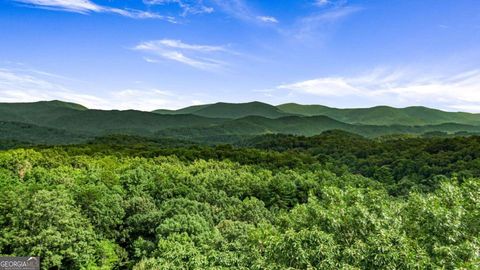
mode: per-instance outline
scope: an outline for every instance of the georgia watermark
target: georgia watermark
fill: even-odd
[[[0,257],[0,270],[40,270],[40,258],[38,257]]]

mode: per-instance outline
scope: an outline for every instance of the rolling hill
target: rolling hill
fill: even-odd
[[[226,121],[222,119],[208,118],[195,115],[162,115],[146,112],[130,110],[126,111],[119,111],[85,110],[62,116],[47,122],[45,126],[59,128],[80,132],[87,132],[91,134],[101,135],[108,134],[134,134],[147,136],[156,131],[169,128],[178,128],[183,127],[187,128],[194,127],[207,127],[221,123]]]
[[[414,134],[418,135],[429,132],[445,132],[450,134],[460,132],[473,133],[475,134],[480,133],[480,126],[476,126],[453,123],[448,123],[436,125],[414,126],[392,125],[393,126],[371,125],[363,125],[349,124],[341,122],[326,116],[291,116],[273,119],[257,116],[249,116],[241,119],[236,119],[211,127],[185,128],[166,129],[155,133],[159,137],[171,137],[195,140],[200,141],[225,141],[231,139],[238,139],[239,137],[264,135],[267,134],[286,134],[310,136],[316,135],[329,130],[341,130],[367,137],[375,137],[396,134]]]
[[[4,144],[9,141],[27,142],[37,144],[70,144],[82,142],[92,138],[86,135],[78,133],[70,132],[66,130],[44,127],[26,123],[10,122],[6,122],[0,121],[0,143]]]
[[[158,110],[153,111],[153,113],[164,114],[170,115],[185,114],[193,114],[198,111],[202,109],[206,108],[214,104],[206,104],[204,105],[196,105],[187,107],[177,110],[160,109]]]
[[[224,119],[208,118],[190,114],[174,115],[163,115],[147,112],[131,110],[123,111],[114,110],[110,111],[102,110],[92,110],[77,104],[69,103],[58,101],[41,101],[43,102],[25,103],[0,103],[0,121],[31,124],[36,126],[63,130],[84,135],[88,135],[123,134],[133,134],[147,136],[158,130],[169,128],[190,127],[202,126],[206,127],[224,122]]]
[[[236,119],[248,116],[260,116],[268,118],[278,118],[290,115],[292,114],[284,112],[278,108],[272,105],[260,102],[238,103],[227,103],[219,102],[219,103],[187,107],[176,111],[162,110],[156,110],[155,113],[162,114],[192,114],[205,117],[218,118],[223,118]]]
[[[77,104],[53,100],[55,101],[44,101],[29,103],[0,103],[0,121],[7,121],[29,123],[31,124],[42,125],[53,119],[80,111],[85,111],[89,109],[81,105]]]
[[[336,120],[352,124],[381,125],[405,125],[409,126],[422,125],[434,125],[448,123],[454,123],[470,125],[480,125],[480,115],[461,112],[449,112],[418,106],[402,108],[396,108],[385,106],[379,106],[370,108],[344,109],[333,108],[320,105],[303,105],[292,103],[276,106],[285,113],[308,116],[323,115],[328,116]]]
[[[476,114],[460,112],[449,112],[418,106],[402,108],[397,108],[386,106],[378,106],[370,108],[338,109],[320,105],[303,105],[294,103],[290,103],[274,106],[265,103],[257,102],[252,102],[248,103],[220,103],[192,106],[176,110],[157,110],[153,112],[165,115],[192,114],[207,117],[237,119],[249,116],[260,116],[268,118],[279,118],[287,116],[316,116],[323,115],[342,122],[352,124],[379,125],[404,125],[408,126],[425,125],[435,125],[447,123],[455,123],[469,125],[480,125],[480,114]]]
[[[260,102],[240,103],[218,103],[188,107],[175,111],[164,111],[148,112],[132,110],[120,111],[93,110],[77,104],[58,101],[46,101],[30,103],[0,103],[0,132],[0,140],[15,140],[33,143],[51,144],[83,141],[88,138],[113,134],[122,134],[156,138],[164,137],[205,142],[230,142],[265,134],[286,134],[310,136],[319,134],[328,130],[341,130],[367,137],[373,137],[398,134],[408,134],[417,135],[427,133],[432,135],[444,133],[480,134],[480,115],[465,113],[453,113],[422,107],[411,107],[400,109],[383,106],[361,109],[339,109],[316,105],[283,104],[277,107]]]

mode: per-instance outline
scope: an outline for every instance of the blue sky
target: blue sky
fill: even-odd
[[[91,108],[152,110],[159,108],[174,108],[212,102],[244,102],[256,100],[277,104],[292,102],[340,107],[367,107],[377,105],[405,106],[422,105],[452,111],[480,111],[480,2],[476,0],[371,0],[367,1],[351,0],[126,0],[0,0],[0,102],[14,102],[59,99],[81,103]]]

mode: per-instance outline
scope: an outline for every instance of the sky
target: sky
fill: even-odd
[[[55,99],[79,103],[95,109],[135,109],[148,111],[161,108],[172,109],[204,103],[261,101],[276,105],[284,103],[319,104],[340,108],[385,105],[397,107],[426,106],[449,111],[480,112],[480,0],[470,0],[257,0],[0,0],[0,102],[26,102]]]

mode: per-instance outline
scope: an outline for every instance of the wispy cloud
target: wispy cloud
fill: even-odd
[[[278,86],[278,89],[284,89],[310,94],[322,96],[345,96],[358,94],[362,93],[358,89],[351,85],[344,78],[326,77],[324,78],[320,78],[309,80],[297,82],[290,84],[285,84]]]
[[[35,72],[24,70],[22,71],[0,68],[0,100],[4,102],[28,102],[42,100],[60,99],[78,102],[85,104],[94,104],[100,101],[98,98],[87,94],[80,94],[70,90],[60,83],[54,82],[63,77],[44,72]]]
[[[362,10],[362,8],[357,6],[339,5],[341,6],[334,6],[334,7],[317,11],[310,15],[298,19],[293,28],[286,33],[298,39],[304,39],[309,38],[313,36],[318,36],[318,32],[325,32],[333,25],[339,21],[348,17]]]
[[[190,14],[197,14],[210,13],[214,12],[214,8],[211,6],[205,4],[203,0],[144,0],[143,2],[148,5],[178,5],[182,10],[182,16],[186,16]]]
[[[226,14],[234,18],[247,22],[254,23],[267,24],[278,23],[278,20],[274,17],[263,14],[260,12],[255,10],[244,0],[210,0],[215,5],[217,9]]]
[[[319,7],[333,6],[337,7],[344,6],[348,4],[348,0],[313,0],[313,5]]]
[[[179,7],[181,11],[181,16],[185,17],[189,15],[201,14],[217,12],[225,14],[230,17],[250,23],[265,24],[274,24],[280,22],[275,17],[266,15],[254,9],[244,0],[143,0],[144,3],[149,6],[161,6],[174,5]]]
[[[110,101],[103,105],[102,108],[115,109],[134,109],[141,110],[150,111],[162,108],[172,107],[176,107],[184,105],[174,94],[168,91],[163,90],[154,88],[149,88],[147,89],[126,89],[118,91],[108,93],[109,99],[115,102]],[[193,102],[189,102],[188,105],[189,105]]]
[[[347,77],[338,76],[332,77],[324,77],[287,84],[283,84],[277,87],[277,89],[340,100],[348,100],[365,99],[369,101],[373,104],[384,104],[396,106],[403,106],[418,105],[433,106],[451,110],[464,110],[480,112],[480,70],[473,70],[449,76],[428,75],[420,76],[418,71],[408,70],[376,69],[368,73],[357,76]]]
[[[319,6],[323,6],[328,4],[331,2],[328,0],[315,0],[314,3],[314,5]]]
[[[147,53],[164,59],[178,62],[198,69],[207,70],[217,70],[226,66],[225,62],[214,58],[220,53],[227,53],[234,54],[234,52],[228,50],[223,46],[202,45],[185,43],[179,40],[165,39],[160,40],[148,41],[136,45],[133,49]],[[156,60],[148,57],[148,62],[155,62]]]
[[[45,72],[22,69],[0,68],[0,102],[32,102],[44,100],[60,100],[78,103],[86,106],[90,108],[103,109],[135,109],[149,111],[161,108],[178,108],[191,105],[198,103],[198,101],[190,96],[177,95],[169,91],[148,87],[134,88],[105,92],[101,96],[72,90],[64,84],[65,77]]]
[[[162,19],[173,23],[175,22],[175,18],[169,16],[165,16],[152,12],[133,9],[123,9],[105,6],[96,4],[89,0],[12,0],[15,2],[24,4],[30,7],[59,10],[78,13],[84,14],[93,13],[112,13],[131,18],[140,19]]]
[[[276,23],[280,22],[274,17],[268,16],[257,16],[257,19],[263,22],[270,23]]]
[[[252,16],[254,17],[251,10],[244,0],[229,0],[231,1],[223,0],[212,0],[213,3],[221,10],[225,13],[226,13],[234,17],[239,19],[248,20],[252,18]]]
[[[200,45],[192,44],[188,44],[183,42],[179,40],[165,39],[161,39],[163,40],[152,41],[144,43],[147,47],[156,47],[160,46],[165,47],[177,49],[182,49],[201,52],[209,52],[222,51],[226,51],[226,49],[222,46]]]

